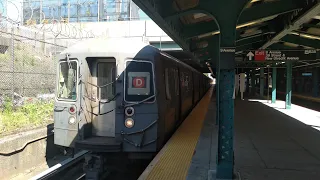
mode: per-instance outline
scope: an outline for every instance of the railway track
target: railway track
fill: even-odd
[[[76,154],[75,154],[73,158],[69,158],[39,174],[31,178],[31,180],[48,180],[61,179],[59,180],[66,179],[71,180],[75,179],[80,180],[85,179],[85,175],[82,169],[82,165],[84,161],[84,156],[89,152],[87,151],[81,151]]]
[[[31,180],[58,180],[56,179],[63,180],[86,180],[86,175],[83,170],[84,156],[90,152],[86,151],[81,151],[75,154],[73,158],[69,158],[39,174],[31,178]],[[114,169],[110,171],[106,171],[103,175],[100,176],[102,180],[106,179],[127,180],[136,180],[147,166],[151,160],[139,160],[139,161],[132,163],[127,164],[126,167]],[[115,162],[110,162],[109,166],[120,166],[113,163]],[[123,161],[120,162],[123,163]]]

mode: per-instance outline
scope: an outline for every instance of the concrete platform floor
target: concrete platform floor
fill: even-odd
[[[320,179],[320,132],[309,124],[301,122],[301,117],[307,120],[318,118],[320,123],[320,117],[315,113],[295,108],[291,110],[285,110],[281,105],[281,101],[277,102],[277,106],[271,107],[258,101],[250,101],[246,100],[242,101],[237,99],[235,102],[235,140],[234,144],[235,152],[235,173],[239,172],[241,180],[291,180]],[[215,101],[214,98],[209,106],[203,127],[188,173],[187,179],[198,180],[215,179],[208,177],[209,170],[215,170],[216,164],[217,134],[217,128],[215,125]],[[300,121],[293,117],[300,116]]]

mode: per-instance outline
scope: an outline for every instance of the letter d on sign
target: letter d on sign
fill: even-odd
[[[145,81],[143,77],[137,77],[133,78],[133,87],[136,88],[144,88],[145,84]]]

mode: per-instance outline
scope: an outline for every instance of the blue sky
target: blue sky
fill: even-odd
[[[21,11],[22,0],[8,0],[7,9],[7,16],[11,19],[15,21],[20,21],[21,19],[21,14],[23,14],[19,12]],[[138,12],[141,20],[150,19],[140,8]],[[2,5],[0,2],[0,13],[2,13],[6,14],[5,9],[7,8],[2,7]],[[0,0],[3,4],[3,6],[7,6],[5,4],[6,0]],[[10,2],[12,3],[9,3]]]
[[[150,19],[140,8],[139,11],[138,11],[140,19],[143,19],[141,20],[146,19]]]

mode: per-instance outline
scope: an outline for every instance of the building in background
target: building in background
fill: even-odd
[[[23,0],[23,17],[22,15],[23,24],[29,24],[52,23],[55,21],[64,22],[89,22],[112,21],[118,21],[139,20],[141,13],[144,17],[144,13],[131,0]]]
[[[0,21],[2,18],[6,18],[7,14],[7,1],[2,1],[4,2],[0,2]]]

